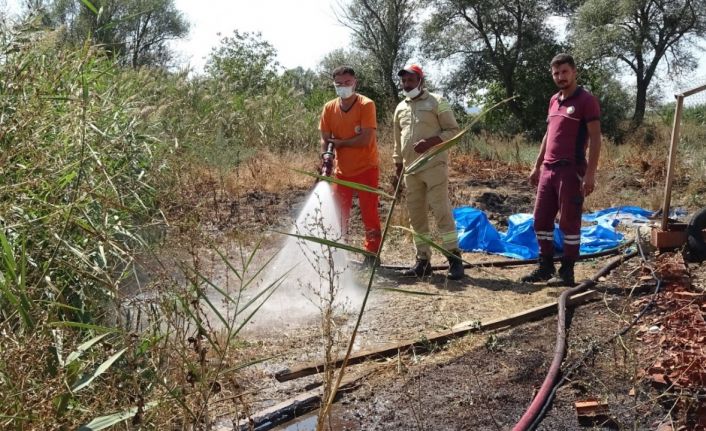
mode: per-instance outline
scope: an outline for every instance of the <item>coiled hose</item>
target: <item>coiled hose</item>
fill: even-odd
[[[589,280],[587,280],[572,288],[568,289],[561,294],[558,303],[558,317],[557,336],[555,348],[555,353],[549,370],[540,389],[530,405],[521,418],[513,428],[513,431],[523,431],[528,430],[538,416],[543,407],[547,402],[557,379],[566,349],[566,299],[571,296],[581,292],[596,285],[599,278],[603,277],[627,260],[638,255],[638,250],[634,250],[615,259],[600,270]]]
[[[636,243],[638,249],[616,259],[604,267],[590,280],[584,282],[577,286],[562,293],[559,300],[557,339],[554,358],[549,371],[539,391],[530,406],[523,415],[518,423],[513,427],[513,431],[534,430],[540,424],[558,389],[569,377],[595,350],[591,349],[568,369],[560,380],[557,379],[566,349],[565,306],[566,298],[572,295],[595,285],[600,277],[604,276],[625,261],[635,256],[639,253],[644,264],[648,263],[640,242],[640,230],[637,226]],[[651,300],[629,324],[602,343],[604,345],[625,334],[653,305],[660,290],[662,282],[656,275],[654,270],[650,270],[657,283]]]

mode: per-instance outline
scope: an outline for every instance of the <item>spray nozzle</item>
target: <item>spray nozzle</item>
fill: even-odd
[[[335,158],[335,155],[333,151],[334,146],[332,142],[329,142],[328,145],[327,150],[321,154],[322,162],[322,168],[321,173],[325,176],[331,176],[333,169],[333,162]]]
[[[327,147],[327,151],[323,152],[321,156],[323,160],[323,158],[327,158],[334,159],[335,157],[334,148],[334,144],[331,142],[329,142]]]

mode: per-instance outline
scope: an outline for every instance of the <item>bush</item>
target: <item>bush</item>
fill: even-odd
[[[129,250],[141,243],[138,232],[156,216],[153,183],[163,148],[156,139],[147,135],[140,117],[140,105],[133,99],[137,82],[120,79],[120,70],[98,51],[90,50],[71,52],[57,50],[48,36],[39,43],[24,47],[2,64],[1,108],[4,115],[4,133],[0,140],[3,158],[0,186],[9,192],[0,196],[0,211],[3,215],[2,223],[11,248],[16,254],[25,243],[28,263],[26,284],[54,288],[37,290],[38,299],[55,300],[51,292],[55,289],[68,299],[75,310],[54,310],[57,315],[69,315],[82,321],[91,320],[90,314],[101,314],[100,308],[89,314],[87,303],[100,302],[113,296],[122,272],[129,267]]]

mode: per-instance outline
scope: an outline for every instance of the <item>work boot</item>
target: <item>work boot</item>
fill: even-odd
[[[576,285],[574,275],[574,261],[562,260],[562,263],[558,271],[557,275],[549,280],[548,284],[554,286],[561,286],[572,287]]]
[[[555,274],[555,270],[552,256],[540,256],[539,261],[539,265],[534,271],[520,279],[521,282],[533,283],[538,282],[547,281],[551,279]]]
[[[447,278],[450,280],[461,280],[464,276],[464,270],[463,263],[460,250],[453,251],[453,255],[448,257],[449,264],[449,268],[447,274]]]
[[[419,278],[433,274],[432,267],[429,260],[425,259],[417,258],[415,264],[410,268],[402,271],[401,275],[408,277],[415,277]]]

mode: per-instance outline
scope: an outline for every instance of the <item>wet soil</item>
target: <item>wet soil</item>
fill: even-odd
[[[371,373],[356,390],[344,396],[335,409],[333,430],[507,430],[519,419],[543,380],[553,354],[557,319],[548,318],[507,331],[468,336],[442,346],[431,346],[431,352],[407,351],[395,358],[356,366]],[[565,364],[573,364],[588,351],[596,351],[558,391],[539,430],[602,429],[655,429],[660,422],[676,415],[673,398],[635,378],[644,361],[636,354],[638,341],[632,332],[605,346],[600,344],[638,313],[630,296],[609,294],[600,301],[578,308],[573,314],[569,334],[569,348]],[[556,300],[562,288],[518,283],[519,277],[533,268],[526,267],[468,269],[463,281],[448,281],[442,271],[422,280],[401,278],[396,270],[381,268],[377,273],[355,345],[355,351],[402,340],[423,339],[428,333],[451,328],[459,323],[500,318]],[[275,358],[239,371],[237,388],[224,387],[220,398],[227,400],[244,391],[248,395],[239,397],[240,411],[250,415],[322,383],[318,375],[279,384],[273,377],[276,372],[322,358],[321,322],[316,315],[307,321],[290,321],[274,312],[279,323],[269,328],[247,328],[239,337],[234,364],[265,357]],[[501,229],[513,213],[533,211],[534,190],[526,182],[526,171],[513,165],[460,163],[452,166],[451,197],[453,206],[471,205],[485,210],[492,222]],[[219,215],[210,227],[225,238],[258,236],[264,243],[262,262],[277,251],[282,238],[271,230],[287,230],[287,220],[294,219],[307,190],[295,189],[279,193],[243,191],[234,198],[220,198],[214,201]],[[412,241],[407,234],[393,229],[381,257],[384,265],[409,265],[415,256]],[[589,398],[605,399],[610,405],[610,415],[593,423],[579,424],[573,402]],[[635,285],[639,264],[636,260],[602,281],[602,286],[621,288]],[[338,355],[342,356],[358,310],[347,309],[336,316]],[[580,262],[576,270],[576,279],[590,278],[609,258]],[[223,268],[208,250],[203,250],[202,260],[212,263],[207,272],[224,283]],[[350,243],[359,247],[362,229],[356,208],[352,213]],[[215,414],[223,423],[232,423],[234,413],[223,403]],[[392,224],[407,225],[403,201],[393,215]],[[494,260],[500,257],[465,252],[466,261]],[[238,256],[236,245],[224,243],[227,255]],[[380,216],[385,215],[391,203],[381,201]],[[443,264],[446,260],[436,253],[432,263]],[[366,280],[367,271],[359,271],[360,279]]]
[[[332,415],[332,430],[503,430],[512,428],[526,410],[545,376],[553,356],[556,333],[556,317],[550,317],[523,325],[513,330],[467,336],[429,353],[408,352],[386,362],[374,364],[375,370],[355,391],[344,395]],[[628,291],[620,292],[620,286],[634,284],[642,264],[636,260],[628,263],[603,280],[602,287],[612,289],[599,300],[569,311],[567,354],[562,366],[566,380],[559,388],[537,428],[541,430],[620,429],[697,429],[686,421],[683,395],[673,394],[638,377],[640,370],[649,366],[651,359],[639,355],[642,344],[639,328],[650,313],[631,327],[632,319],[652,297],[651,285],[645,285],[641,295],[630,296]],[[608,404],[608,412],[592,418],[577,417],[575,402],[598,399]],[[703,283],[704,266],[694,266],[694,286]],[[277,429],[307,430],[307,419]],[[624,335],[611,339],[615,333],[627,330]]]
[[[417,430],[504,430],[512,428],[526,410],[545,376],[553,355],[556,332],[556,319],[548,318],[540,322],[528,324],[511,331],[486,335],[481,345],[443,363],[408,367],[406,373],[388,372],[385,380],[365,386],[345,399],[346,409],[342,416],[357,418],[359,423],[348,429],[371,430],[404,429]],[[538,430],[577,430],[587,426],[578,422],[574,402],[591,398],[606,399],[610,406],[610,415],[589,425],[588,429],[654,429],[655,423],[666,414],[668,406],[661,406],[648,387],[641,389],[632,397],[629,392],[635,386],[634,371],[638,364],[633,355],[634,337],[629,335],[621,341],[597,348],[597,352],[571,378],[570,383],[562,386]],[[564,364],[572,364],[581,356],[619,328],[619,323],[610,318],[603,303],[595,303],[580,308],[573,314],[569,342],[569,354]]]

